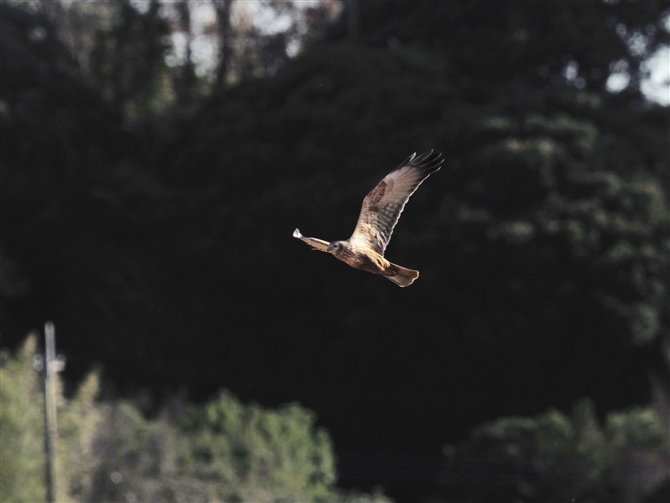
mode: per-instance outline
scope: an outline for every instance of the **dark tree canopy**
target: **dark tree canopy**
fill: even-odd
[[[667,2],[651,0],[643,2],[617,1],[564,2],[560,6],[552,2],[487,1],[483,0],[445,2],[428,0],[412,2],[392,0],[384,1],[359,2],[359,39],[363,44],[378,47],[421,47],[445,62],[464,86],[473,86],[485,92],[500,86],[517,85],[520,81],[546,87],[548,83],[565,81],[566,65],[573,64],[577,73],[570,78],[580,88],[603,92],[610,72],[625,70],[631,75],[630,96],[639,98],[639,86],[642,75],[641,63],[658,49],[670,41],[670,36],[663,22],[670,13]],[[347,31],[344,17],[333,35],[337,39]]]

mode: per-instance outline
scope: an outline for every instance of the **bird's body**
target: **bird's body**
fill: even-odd
[[[419,275],[418,271],[402,267],[390,262],[383,255],[394,228],[407,201],[422,182],[431,174],[439,170],[443,161],[441,154],[431,151],[418,156],[413,154],[387,176],[365,197],[354,233],[348,240],[329,242],[315,238],[304,237],[297,228],[292,235],[304,241],[314,249],[330,253],[340,260],[357,269],[383,275],[401,287],[411,285]]]
[[[380,274],[386,277],[400,286],[407,286],[413,282],[419,275],[418,271],[399,266],[388,261],[384,256],[365,246],[361,246],[355,241],[345,241],[335,242],[341,245],[333,249],[330,253],[340,260],[354,268],[376,274]]]

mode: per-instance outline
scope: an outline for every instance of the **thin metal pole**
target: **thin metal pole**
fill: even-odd
[[[45,444],[47,465],[46,470],[47,503],[56,503],[57,499],[56,452],[57,431],[56,412],[56,406],[54,394],[54,383],[53,374],[58,371],[55,352],[55,329],[52,322],[45,323],[45,346],[44,365],[43,369],[44,375],[45,421]]]

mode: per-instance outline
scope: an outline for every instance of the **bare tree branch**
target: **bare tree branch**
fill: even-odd
[[[193,32],[191,20],[191,9],[190,0],[180,0],[176,6],[176,9],[179,20],[180,28],[185,37],[185,60],[182,68],[180,81],[177,91],[178,96],[181,103],[185,104],[191,100],[193,96],[193,91],[196,81],[195,69],[192,54],[192,50]]]
[[[226,82],[230,65],[231,55],[231,10],[234,0],[210,0],[215,10],[217,19],[217,27],[219,43],[219,49],[218,64],[216,72],[216,88],[224,87]]]

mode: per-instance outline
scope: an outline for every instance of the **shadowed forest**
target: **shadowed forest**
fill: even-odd
[[[650,96],[651,60],[670,45],[670,9],[664,1],[590,1],[560,2],[271,0],[7,1],[0,4],[1,335],[2,501],[43,500],[43,487],[15,482],[42,478],[38,374],[30,367],[40,339],[26,336],[50,320],[56,325],[58,351],[68,359],[62,378],[61,487],[72,501],[281,501],[422,502],[665,501],[670,491],[669,386],[670,370],[670,213],[670,87],[665,101]],[[366,193],[409,154],[433,148],[445,155],[444,167],[421,186],[404,210],[385,254],[390,261],[422,272],[414,285],[401,289],[380,277],[357,271],[291,237],[294,229],[329,241],[350,237]]]

